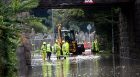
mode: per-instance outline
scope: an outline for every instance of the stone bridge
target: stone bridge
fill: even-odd
[[[91,0],[94,2],[92,3],[85,3],[84,4],[85,0],[41,0],[40,3],[39,7],[44,8],[63,8],[88,8],[86,7],[93,8],[106,8],[104,9],[115,7],[120,7],[121,9],[119,15],[119,23],[118,25],[113,27],[114,33],[114,47],[113,49],[115,54],[120,54],[121,57],[125,57],[138,58],[140,59],[140,27],[140,0]]]

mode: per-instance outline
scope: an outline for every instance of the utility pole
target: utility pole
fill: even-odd
[[[53,18],[53,8],[52,11],[52,23],[53,35],[53,43],[54,45],[55,37],[54,29]]]
[[[111,9],[112,19],[112,24],[111,22],[112,26],[112,47],[113,59],[113,71],[114,77],[116,77],[115,72],[116,74],[115,68],[116,70],[115,65],[115,61],[114,48],[114,36],[113,23],[113,9]]]

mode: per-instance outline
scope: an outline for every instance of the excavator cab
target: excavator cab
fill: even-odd
[[[74,30],[61,30],[62,36],[62,40],[67,41],[69,42],[70,48],[70,53],[75,53],[77,49],[77,42],[75,41],[75,37]]]
[[[76,55],[83,54],[81,53],[85,51],[84,45],[82,44],[77,44],[77,42],[75,38],[75,34],[74,30],[61,30],[62,36],[62,40],[67,41],[69,42],[70,48],[70,53],[72,53]]]
[[[75,40],[74,31],[75,30],[61,30],[62,35],[62,39],[66,41],[70,42]]]
[[[85,50],[83,45],[77,45],[77,41],[75,39],[75,34],[74,30],[63,30],[62,31],[61,26],[59,23],[58,28],[57,35],[56,36],[58,37],[56,37],[58,40],[61,47],[62,47],[62,41],[65,40],[63,41],[68,41],[70,48],[69,46],[70,50],[69,48],[70,52],[71,53],[76,55],[81,54],[83,54],[81,53],[85,51]]]

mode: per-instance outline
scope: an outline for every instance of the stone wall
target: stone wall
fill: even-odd
[[[123,9],[121,7],[119,15],[119,34],[120,37],[119,40],[120,38],[119,42],[120,40],[119,45],[120,57],[129,57],[129,41],[128,28],[127,17],[124,13]]]
[[[139,58],[140,60],[140,0],[136,0],[135,4],[134,8],[135,6],[134,12],[135,16],[134,17],[134,27],[135,38],[134,41],[135,39],[134,43],[135,43],[134,49],[134,53],[131,55],[135,58]]]
[[[135,47],[135,29],[134,22],[135,24],[134,19],[134,14],[135,16],[134,11],[134,7],[132,3],[130,6],[121,7],[120,9],[119,16],[119,22],[118,26],[119,30],[119,48],[120,60],[119,62],[120,66],[124,66],[126,67],[122,69],[122,68],[118,71],[120,71],[120,75],[115,77],[132,77],[134,75],[134,71],[130,70],[133,69],[130,64],[132,63],[130,62],[129,58],[135,58],[137,57],[135,56],[139,56],[140,55],[136,55],[133,57],[134,55],[132,54],[137,54],[134,47]]]
[[[140,55],[139,57],[140,53],[140,2],[137,0],[135,2],[130,4],[130,6],[122,7],[120,11],[119,18],[119,48],[120,56],[123,57],[131,58],[136,59],[140,59]]]
[[[114,46],[114,54],[119,54],[119,43],[120,45],[119,40],[120,40],[119,37],[119,27],[117,25],[119,24],[114,24],[113,27],[113,34]],[[113,46],[112,45],[112,47],[113,47]]]

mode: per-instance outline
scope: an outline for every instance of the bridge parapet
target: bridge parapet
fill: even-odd
[[[71,6],[69,7],[77,6],[81,6],[90,5],[103,4],[121,4],[125,3],[125,4],[130,2],[130,0],[40,0],[39,7],[49,7],[47,8],[51,7],[49,8],[55,7],[59,8],[57,7],[61,7],[65,8],[62,6]],[[89,3],[85,3],[85,1],[93,1]]]

